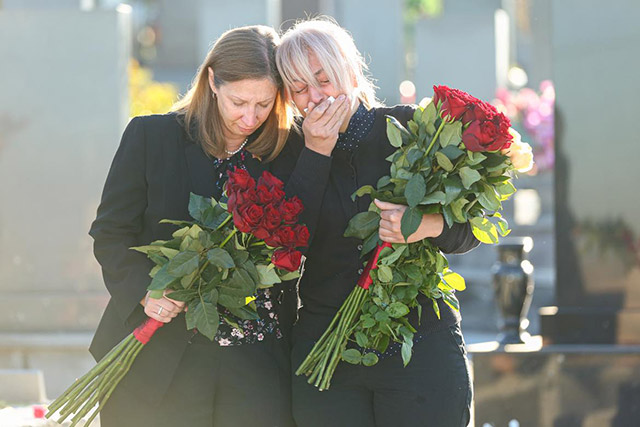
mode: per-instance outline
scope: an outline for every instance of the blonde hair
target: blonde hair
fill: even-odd
[[[249,79],[269,79],[278,89],[274,105],[269,115],[261,127],[259,135],[247,145],[247,150],[261,159],[268,161],[276,157],[285,144],[293,119],[293,113],[285,97],[284,87],[275,63],[275,48],[279,41],[278,34],[270,27],[258,25],[232,29],[222,34],[208,53],[197,73],[187,94],[172,107],[172,111],[177,112],[190,138],[201,144],[205,152],[212,156],[225,157],[225,139],[223,133],[223,121],[219,110],[217,98],[213,97],[209,83],[208,68],[214,70],[214,83],[217,88],[225,83]]]
[[[321,17],[309,20],[299,21],[282,36],[280,45],[276,48],[276,63],[286,87],[290,91],[296,81],[319,87],[317,80],[309,63],[309,54],[314,53],[332,84],[341,92],[354,95],[364,103],[368,109],[381,104],[375,97],[375,87],[371,79],[368,75],[368,67],[349,33],[328,17]]]

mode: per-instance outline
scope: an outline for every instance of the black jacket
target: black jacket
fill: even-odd
[[[216,193],[214,164],[199,145],[190,140],[175,114],[135,117],[127,126],[109,172],[96,218],[91,227],[90,234],[94,239],[94,253],[102,268],[105,283],[111,297],[89,349],[97,361],[146,318],[140,302],[151,280],[149,273],[153,263],[144,255],[128,248],[143,245],[159,239],[169,239],[176,227],[158,222],[162,219],[189,220],[188,205],[190,192],[209,197]],[[134,395],[157,402],[164,394],[172,379],[173,373],[192,335],[186,328],[184,316],[180,315],[160,329],[141,352],[124,382]],[[294,319],[297,299],[293,293],[283,291],[285,295],[275,295],[274,301],[283,301],[280,306],[276,305],[281,328],[286,335]],[[257,177],[270,166],[248,156],[245,165],[252,176]],[[286,165],[292,157],[285,146],[282,157]],[[303,177],[304,187],[314,191],[313,183]],[[286,190],[290,193],[297,193],[294,185]],[[292,174],[292,181],[296,183],[296,175]]]
[[[318,339],[355,285],[362,269],[364,260],[360,258],[361,239],[342,237],[350,219],[356,214],[367,210],[371,200],[368,196],[352,201],[351,196],[362,185],[375,185],[380,177],[389,174],[390,163],[385,159],[396,150],[387,140],[385,115],[392,115],[405,125],[412,118],[415,107],[408,104],[394,107],[376,108],[373,128],[353,152],[335,148],[330,157],[320,155],[305,147],[302,138],[291,138],[286,155],[278,156],[271,169],[286,182],[292,183],[305,205],[304,219],[311,232],[311,241],[307,256],[304,275],[300,283],[300,295],[302,303],[298,322],[295,327],[296,335],[313,340]],[[480,243],[473,235],[469,224],[456,224],[450,229],[446,226],[441,236],[430,240],[445,253],[463,253],[475,247]],[[442,319],[438,320],[433,311],[431,302],[423,298],[424,308],[419,332],[424,332],[453,324],[460,320],[460,315],[438,299]]]

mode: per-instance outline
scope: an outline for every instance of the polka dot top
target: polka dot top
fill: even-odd
[[[361,102],[358,108],[350,119],[347,129],[344,133],[340,133],[336,144],[336,148],[348,151],[352,151],[358,147],[358,143],[371,131],[375,120],[375,114],[374,110],[368,110]]]

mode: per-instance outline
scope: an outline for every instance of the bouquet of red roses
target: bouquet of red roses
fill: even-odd
[[[194,329],[213,341],[221,320],[240,328],[233,318],[258,319],[254,300],[257,289],[269,287],[276,283],[296,278],[301,261],[301,252],[295,248],[307,247],[309,236],[307,227],[296,222],[304,207],[297,197],[286,199],[282,182],[267,171],[256,181],[246,170],[237,168],[230,172],[225,191],[227,203],[191,194],[189,208],[193,221],[161,220],[181,227],[173,233],[171,240],[154,241],[150,245],[131,248],[146,254],[155,264],[150,273],[152,280],[148,288],[155,299],[170,291],[171,299],[185,302],[187,330]],[[71,425],[76,425],[99,402],[98,408],[84,425],[88,425],[102,408],[119,382],[129,370],[139,352],[163,323],[150,318],[117,345],[92,369],[78,380],[49,406],[47,418],[60,409],[60,423],[74,412]]]
[[[407,129],[393,117],[388,117],[387,134],[391,145],[397,149],[386,159],[391,162],[390,174],[380,178],[375,188],[370,185],[359,188],[353,197],[367,195],[379,200],[407,206],[401,221],[402,234],[406,240],[418,229],[424,214],[441,213],[447,225],[470,222],[474,235],[483,243],[498,243],[498,235],[504,236],[509,233],[508,225],[500,213],[502,202],[516,191],[511,181],[511,172],[515,170],[523,172],[531,169],[533,159],[530,146],[520,140],[519,135],[511,129],[509,120],[492,106],[464,92],[444,86],[434,86],[434,99],[426,106],[417,108]],[[464,279],[449,269],[446,257],[426,239],[409,244],[391,244],[381,242],[378,236],[380,210],[372,203],[368,211],[357,214],[350,222],[344,235],[363,239],[362,255],[373,252],[358,282],[326,330],[295,373],[308,375],[310,383],[321,389],[329,389],[331,377],[340,359],[355,364],[374,365],[379,360],[374,350],[384,353],[391,341],[401,343],[401,354],[405,365],[410,362],[415,328],[406,316],[415,308],[420,319],[422,307],[417,298],[421,294],[431,299],[435,313],[439,318],[439,308],[435,300],[440,299],[455,309],[460,309],[454,292],[466,289]],[[346,347],[351,338],[363,351]]]

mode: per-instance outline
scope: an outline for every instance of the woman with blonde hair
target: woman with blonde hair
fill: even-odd
[[[389,163],[385,160],[394,150],[387,138],[385,115],[393,116],[405,125],[412,117],[416,106],[406,105],[383,107],[376,99],[373,85],[365,74],[366,66],[350,35],[335,23],[322,19],[299,22],[284,34],[277,50],[277,64],[293,104],[304,117],[302,124],[304,143],[297,140],[289,144],[299,157],[314,158],[313,181],[320,191],[304,191],[301,186],[298,193],[306,206],[315,206],[318,210],[305,219],[311,235],[304,275],[299,286],[302,305],[293,333],[292,368],[296,369],[322,334],[357,281],[364,265],[360,256],[361,240],[343,237],[348,221],[359,212],[366,211],[370,203],[367,197],[352,199],[352,194],[362,185],[372,185],[389,172]],[[423,306],[421,322],[413,321],[418,331],[413,346],[414,352],[410,364],[404,368],[398,345],[391,345],[374,367],[341,363],[335,371],[329,390],[320,392],[302,376],[293,378],[293,412],[296,423],[301,427],[340,426],[358,427],[381,426],[426,426],[443,427],[468,425],[471,396],[471,386],[464,345],[459,325],[460,315],[441,300],[437,301],[441,319],[436,318],[430,299],[420,300]],[[456,224],[449,229],[440,214],[424,215],[419,229],[409,239],[409,243],[427,238],[444,252],[458,254],[479,245],[468,224]],[[375,201],[381,212],[379,235],[384,242],[404,243],[400,230],[400,220],[406,206]],[[290,171],[295,174],[300,166],[291,161]]]
[[[128,249],[161,239],[170,239],[175,227],[158,223],[162,219],[190,220],[188,207],[190,192],[219,199],[230,168],[240,167],[257,177],[282,150],[289,133],[292,114],[285,102],[283,86],[275,65],[275,49],[279,39],[274,30],[263,25],[232,29],[221,35],[198,70],[191,89],[169,114],[133,118],[127,126],[109,172],[96,218],[91,227],[95,255],[102,267],[105,283],[111,297],[96,333],[90,349],[96,360],[100,359],[147,316],[165,323],[144,348],[101,412],[101,426],[287,426],[292,425],[290,410],[290,363],[287,337],[297,303],[294,293],[284,286],[259,291],[255,297],[260,320],[237,320],[240,329],[222,322],[213,342],[193,330],[186,330],[182,303],[171,299],[169,293],[160,299],[151,298],[147,292],[152,264],[144,255]]]

